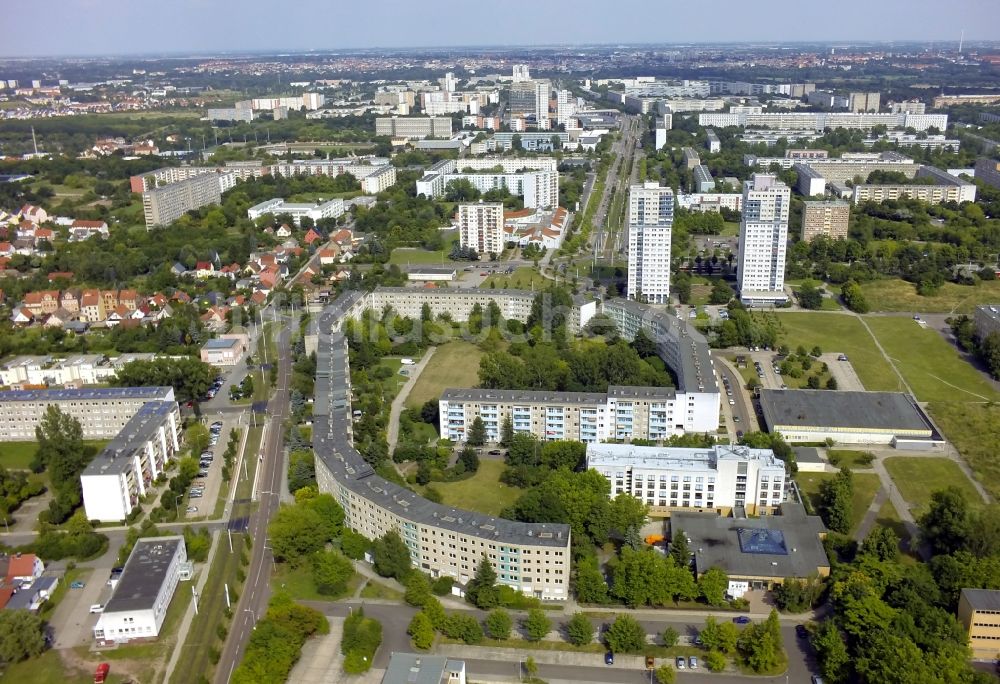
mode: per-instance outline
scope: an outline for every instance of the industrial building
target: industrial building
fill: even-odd
[[[739,514],[731,518],[678,511],[670,517],[671,534],[682,531],[687,537],[694,556],[696,574],[700,576],[713,566],[722,569],[729,577],[728,594],[738,599],[748,590],[768,590],[791,579],[802,580],[830,575],[830,563],[822,542],[827,530],[819,517],[807,515],[801,504],[785,503],[780,506],[780,514],[751,517]]]
[[[586,457],[587,467],[600,473],[609,480],[611,498],[621,493],[630,494],[649,506],[650,514],[654,516],[666,516],[679,509],[697,509],[701,511],[716,511],[728,516],[734,508],[741,507],[749,514],[757,515],[771,513],[783,502],[786,479],[785,464],[768,449],[754,449],[744,446],[717,445],[707,448],[690,448],[635,446],[628,444],[591,444],[587,445]]]
[[[911,396],[904,393],[884,392],[810,390],[764,390],[760,391],[760,403],[766,429],[770,432],[778,432],[789,442],[822,442],[829,438],[839,444],[872,444],[895,445],[906,444],[913,447],[928,447],[938,440],[929,419]]]
[[[131,553],[111,597],[98,619],[93,631],[97,645],[117,645],[139,640],[154,640],[158,636],[179,581],[190,578],[190,569],[185,567],[187,563],[186,547],[182,536],[138,539]]]

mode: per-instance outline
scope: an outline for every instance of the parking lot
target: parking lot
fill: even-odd
[[[205,420],[213,438],[218,434],[217,441],[202,456],[202,471],[205,475],[199,474],[193,482],[185,500],[185,517],[191,519],[212,517],[217,499],[221,492],[224,497],[226,493],[222,475],[224,461],[224,455],[228,442],[230,431],[235,428],[240,431],[241,437],[246,415],[242,413],[234,415],[229,414],[212,416],[206,416]],[[210,454],[211,462],[207,460]]]
[[[863,391],[864,388],[849,360],[840,360],[842,354],[835,352],[821,354],[817,361],[826,363],[830,371],[831,376],[837,380],[837,390],[856,391]],[[780,362],[780,357],[774,350],[766,351],[760,350],[746,354],[749,365],[759,361],[763,375],[758,375],[764,389],[781,389],[784,382],[781,375],[776,374],[773,369],[773,365]]]

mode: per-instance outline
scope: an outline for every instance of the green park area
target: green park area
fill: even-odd
[[[889,364],[879,351],[874,341],[862,323],[855,316],[809,312],[774,313],[784,332],[780,341],[794,350],[800,345],[809,350],[818,345],[824,352],[845,353],[849,359],[866,390],[871,391],[902,391],[901,383]]]
[[[978,371],[960,357],[956,350],[935,330],[925,327],[908,317],[870,316],[866,321],[884,349],[920,401],[994,401],[1000,399],[1000,395]]]
[[[0,442],[0,466],[10,469],[28,470],[33,459],[38,446],[36,441],[17,441],[13,442]],[[107,444],[107,440],[84,440],[85,446],[93,447],[95,453],[99,452]]]
[[[443,390],[449,387],[464,388],[478,385],[478,374],[480,359],[484,353],[476,346],[466,341],[453,341],[437,347],[432,358],[427,363],[407,398],[406,406],[419,408],[428,400],[438,400]]]
[[[519,488],[506,485],[498,481],[506,466],[503,461],[483,458],[477,471],[472,477],[452,482],[434,482],[430,486],[441,494],[442,503],[447,506],[471,510],[493,516],[499,515],[500,511],[514,503],[523,491]]]
[[[1000,450],[1000,406],[991,402],[983,403],[932,402],[928,407],[931,417],[947,439],[957,448],[977,479],[996,499],[1000,499],[1000,459],[996,458]]]
[[[552,283],[532,267],[519,267],[510,274],[494,274],[484,280],[479,287],[484,288],[507,289],[543,289]]]
[[[851,514],[851,531],[855,530],[861,522],[872,503],[878,491],[880,485],[878,475],[871,473],[853,473],[853,490]],[[835,479],[836,473],[804,473],[800,472],[794,477],[803,496],[814,514],[819,511],[820,504],[820,486],[822,482]]]
[[[909,505],[914,517],[918,517],[926,511],[933,492],[954,486],[961,490],[966,501],[974,508],[982,505],[982,499],[973,485],[955,462],[945,458],[935,457],[892,457],[884,459],[884,464],[900,494]]]
[[[416,248],[401,247],[395,249],[390,256],[389,263],[401,266],[412,265],[435,265],[452,266],[460,269],[460,262],[455,262],[448,259],[448,254],[451,248],[433,251]]]
[[[881,279],[862,284],[862,290],[872,311],[921,313],[937,313],[970,314],[976,306],[996,302],[1000,296],[1000,281],[983,281],[974,286],[966,286],[945,282],[933,296],[918,295],[914,284],[898,279]]]

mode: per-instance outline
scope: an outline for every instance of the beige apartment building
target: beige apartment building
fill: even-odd
[[[186,180],[147,190],[142,195],[145,222],[147,229],[168,225],[182,216],[188,211],[210,204],[221,204],[222,181],[219,174],[210,173],[193,177]],[[234,184],[235,177],[231,177]]]
[[[963,588],[961,592],[958,608],[958,619],[963,625],[968,635],[973,657],[992,659],[1000,657],[1000,591],[992,590]]]
[[[835,201],[807,201],[803,203],[801,240],[808,242],[822,235],[834,239],[847,239],[850,214],[850,202],[837,200]]]
[[[463,248],[469,248],[473,249],[482,256],[492,253],[499,255],[503,251],[504,243],[504,212],[502,203],[488,203],[481,202],[473,204],[460,204],[458,208],[458,221],[460,244]]]

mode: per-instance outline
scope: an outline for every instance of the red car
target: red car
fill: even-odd
[[[94,675],[94,684],[103,684],[106,680],[110,670],[110,665],[107,663],[102,663],[98,665]]]

